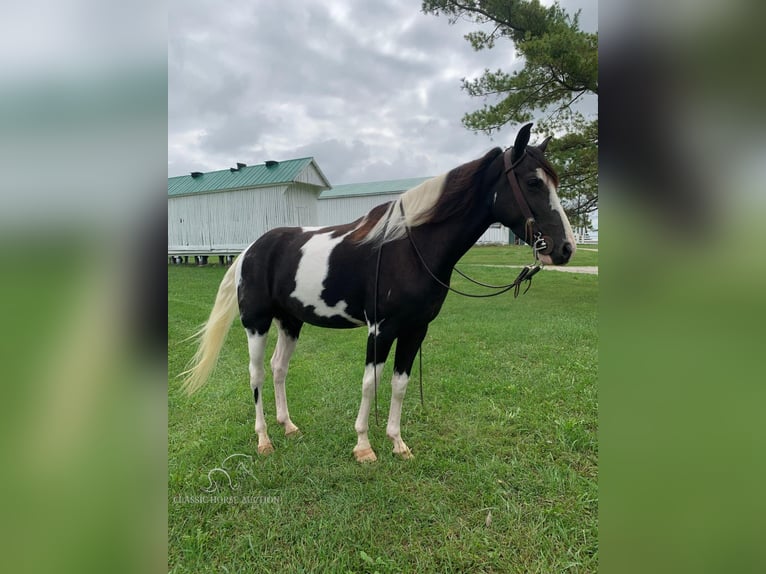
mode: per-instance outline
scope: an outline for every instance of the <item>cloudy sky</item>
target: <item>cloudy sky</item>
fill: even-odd
[[[474,52],[463,36],[478,27],[469,21],[450,25],[446,17],[422,14],[419,0],[343,0],[265,1],[171,0],[169,17],[168,176],[228,168],[238,161],[251,164],[313,155],[331,184],[435,175],[480,156],[493,145],[510,146],[515,132],[511,127],[491,136],[470,132],[460,125],[463,114],[480,107],[482,102],[461,91],[461,78],[477,78],[485,68],[509,71],[521,66],[510,41],[500,42],[491,51]],[[566,0],[559,3],[570,11],[582,8],[581,28],[591,31],[597,30],[597,0]]]

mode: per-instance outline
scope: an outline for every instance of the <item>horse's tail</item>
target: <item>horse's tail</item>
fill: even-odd
[[[243,252],[233,262],[221,281],[213,308],[207,321],[191,338],[196,338],[199,346],[191,362],[191,366],[179,375],[184,378],[182,388],[189,396],[203,386],[209,377],[217,361],[225,339],[238,310],[238,304],[236,278],[237,272]]]

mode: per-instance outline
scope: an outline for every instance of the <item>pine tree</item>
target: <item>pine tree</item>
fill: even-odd
[[[556,3],[549,7],[542,6],[537,0],[422,0],[423,13],[447,16],[453,25],[459,18],[494,26],[491,32],[480,30],[465,35],[475,50],[492,49],[498,41],[510,40],[525,63],[522,69],[511,73],[486,69],[480,78],[462,81],[462,88],[472,96],[495,100],[477,110],[466,114],[462,121],[466,128],[487,133],[498,131],[507,124],[516,125],[537,119],[536,131],[549,134],[565,133],[552,140],[548,148],[548,155],[558,171],[561,182],[559,193],[569,212],[574,226],[588,226],[588,214],[597,208],[598,190],[598,119],[587,119],[572,106],[587,94],[598,96],[598,33],[584,33],[579,26],[579,12],[570,16]]]

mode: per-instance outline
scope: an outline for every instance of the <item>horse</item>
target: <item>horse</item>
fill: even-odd
[[[183,372],[183,389],[190,394],[199,389],[209,377],[237,311],[247,335],[250,382],[255,408],[255,430],[261,456],[274,452],[265,421],[261,391],[265,378],[264,359],[267,337],[272,322],[276,323],[278,338],[270,363],[275,391],[276,419],[288,436],[300,433],[289,414],[285,389],[288,366],[304,323],[335,329],[366,327],[368,332],[360,409],[354,425],[358,441],[352,452],[358,462],[374,462],[377,458],[368,438],[368,422],[373,394],[395,340],[396,344],[391,400],[386,432],[393,445],[393,453],[406,460],[414,456],[400,435],[401,409],[413,363],[430,323],[437,317],[448,292],[451,275],[456,263],[494,222],[500,222],[531,243],[533,237],[540,246],[537,256],[543,264],[562,265],[568,262],[576,250],[573,232],[557,193],[559,181],[556,172],[544,155],[550,136],[537,146],[529,145],[532,123],[521,127],[512,147],[504,151],[497,146],[480,158],[424,182],[402,194],[397,200],[376,206],[364,216],[351,223],[319,228],[282,227],[268,231],[237,256],[221,282],[208,320],[197,333],[199,345],[190,368]]]

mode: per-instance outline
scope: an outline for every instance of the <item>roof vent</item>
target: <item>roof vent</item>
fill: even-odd
[[[247,166],[247,164],[243,163],[237,162],[237,168],[238,170]]]
[[[278,165],[280,163],[277,161],[271,160],[267,160],[265,163],[266,167],[269,168],[273,167]]]
[[[191,172],[191,177],[193,178],[197,178],[202,176],[204,174],[201,172]]]
[[[239,171],[239,168],[230,167],[230,172],[235,172]]]

